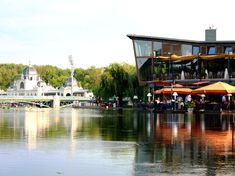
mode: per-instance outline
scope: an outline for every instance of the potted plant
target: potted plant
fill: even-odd
[[[194,107],[196,106],[194,102],[193,101],[189,101],[185,103],[185,107],[186,107],[188,112],[193,112]]]

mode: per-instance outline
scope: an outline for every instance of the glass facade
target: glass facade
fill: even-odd
[[[152,42],[150,41],[139,40],[135,40],[134,42],[136,53],[136,55],[137,57],[150,56],[152,55]]]
[[[144,81],[148,81],[152,80],[152,75],[153,77],[152,70],[152,64],[151,59],[147,58],[137,58],[137,68],[138,66],[140,80]]]
[[[153,42],[153,49],[154,55],[155,57],[161,55],[162,55],[162,42]]]
[[[190,45],[182,44],[181,46],[182,56],[187,56],[192,55],[192,45]]]
[[[225,79],[226,67],[228,70],[230,78],[235,78],[235,59],[227,59],[219,57],[215,59],[203,58],[203,56],[212,55],[217,55],[232,52],[235,47],[235,41],[233,44],[225,45],[222,43],[215,43],[193,42],[187,41],[183,42],[176,40],[168,40],[160,39],[156,40],[151,38],[143,39],[140,37],[134,38],[133,41],[135,52],[136,59],[136,63],[138,74],[139,81],[145,82],[146,81],[167,81],[174,82],[199,80],[208,79]],[[182,57],[182,60],[178,59],[170,59],[174,55]],[[188,59],[187,60],[188,56],[198,55],[198,57],[193,57],[192,59]]]
[[[225,46],[224,49],[224,53],[227,53],[232,52],[232,47],[230,46]]]
[[[208,53],[206,54],[211,55],[217,54],[216,53],[216,47],[212,46],[209,46],[208,49]]]
[[[200,52],[200,48],[197,46],[193,46],[193,49],[192,54],[195,55],[199,54]]]

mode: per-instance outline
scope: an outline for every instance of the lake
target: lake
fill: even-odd
[[[6,176],[12,175],[23,176],[29,175],[36,176],[52,176],[65,175],[69,176],[86,175],[105,175],[120,176],[133,175],[137,176],[168,175],[235,175],[235,167],[234,126],[235,114],[206,114],[202,113],[198,114],[186,113],[181,114],[159,113],[129,109],[118,110],[80,109],[67,108],[58,110],[48,109],[19,108],[19,109],[0,110],[0,176]]]

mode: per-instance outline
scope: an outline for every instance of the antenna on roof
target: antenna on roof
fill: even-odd
[[[209,29],[214,29],[214,25],[212,23],[209,27]]]

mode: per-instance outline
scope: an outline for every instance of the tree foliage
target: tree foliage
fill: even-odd
[[[46,66],[34,66],[41,78],[43,80],[47,83],[51,84],[54,87],[58,87],[56,88],[62,87],[66,79],[69,77],[70,73],[69,69],[62,69],[54,66],[48,65],[44,65]]]
[[[139,87],[135,68],[134,66],[127,64],[119,64],[115,63],[103,69],[105,70],[104,71],[101,77],[100,91],[99,92],[102,97],[106,100],[110,97],[117,96],[121,101],[123,97],[131,97],[131,98],[135,95],[141,97],[142,94],[140,92],[144,89]]]
[[[6,90],[15,79],[17,79],[22,72],[24,68],[24,65],[20,64],[0,64],[0,89]]]
[[[94,95],[98,96],[98,92],[101,80],[102,70],[102,68],[97,68],[93,66],[89,68],[85,70],[86,69],[79,68],[75,69],[74,76],[78,81],[82,87],[91,90],[94,94]]]
[[[144,88],[139,86],[136,72],[136,68],[132,65],[126,64],[119,64],[115,63],[103,68],[97,68],[93,66],[87,69],[77,68],[74,71],[74,76],[80,86],[84,88],[92,91],[97,98],[99,96],[107,100],[113,96],[117,96],[121,99],[124,97],[128,97],[133,98],[134,95],[137,95],[141,100],[144,96]],[[42,80],[56,88],[62,87],[65,81],[70,75],[70,69],[62,69],[54,66],[48,65],[44,65],[40,66],[36,64],[34,67],[42,79]],[[0,64],[0,88],[5,90],[9,87],[13,80],[18,78],[18,77],[22,72],[25,66],[21,64]]]

